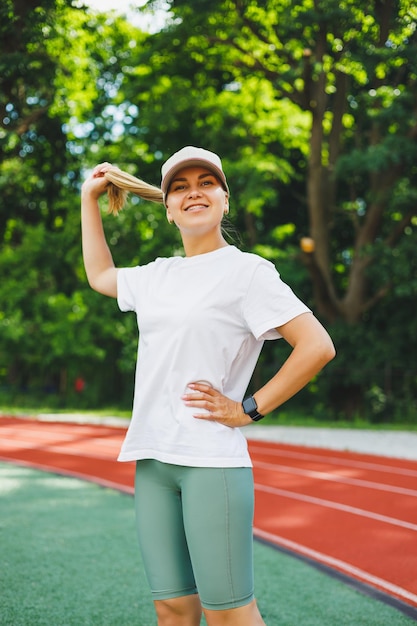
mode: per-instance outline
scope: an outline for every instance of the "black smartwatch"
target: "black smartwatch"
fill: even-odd
[[[258,409],[256,401],[252,395],[251,395],[243,400],[242,404],[243,410],[253,421],[257,421],[261,420],[264,416],[258,412]]]

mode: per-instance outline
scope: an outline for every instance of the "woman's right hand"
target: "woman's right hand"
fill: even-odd
[[[105,162],[97,165],[86,179],[82,185],[82,195],[95,199],[97,199],[105,193],[110,182],[105,178],[105,173],[111,169],[114,170],[115,166],[107,162]]]

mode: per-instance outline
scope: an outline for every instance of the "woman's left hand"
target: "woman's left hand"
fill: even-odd
[[[244,413],[241,403],[231,400],[209,385],[205,383],[196,382],[187,384],[190,392],[183,395],[182,398],[186,406],[201,410],[201,412],[196,411],[193,415],[194,418],[199,419],[218,422],[226,426],[233,427],[238,427],[245,426],[253,422],[248,415]]]

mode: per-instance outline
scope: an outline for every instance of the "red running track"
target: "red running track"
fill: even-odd
[[[249,447],[253,461],[256,491],[255,536],[313,560],[369,585],[413,607],[417,607],[417,462],[383,457],[250,440]],[[118,463],[116,459],[125,431],[121,428],[94,425],[35,421],[30,419],[0,418],[0,460],[89,480],[133,494],[134,463]]]

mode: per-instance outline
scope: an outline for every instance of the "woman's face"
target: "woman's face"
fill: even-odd
[[[219,228],[224,214],[228,211],[228,195],[219,180],[209,169],[202,167],[189,167],[181,170],[175,175],[170,184],[166,198],[167,219],[171,222],[175,222],[182,234],[204,234],[208,229]]]

